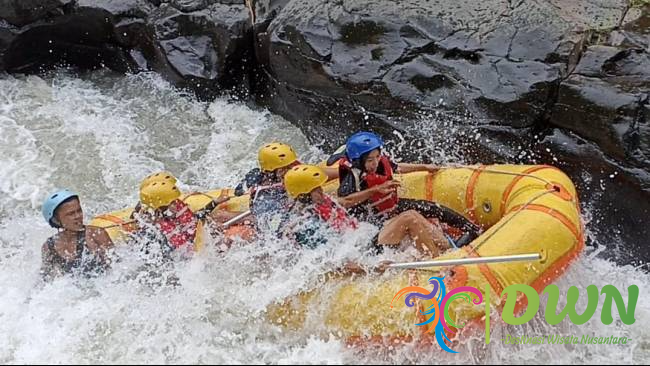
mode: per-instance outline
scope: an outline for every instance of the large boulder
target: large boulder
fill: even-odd
[[[115,26],[131,19],[141,19],[153,9],[152,5],[144,0],[77,0],[54,15],[36,17],[36,12],[30,24],[19,26],[0,26],[0,67],[10,72],[39,72],[46,68],[62,64],[73,65],[84,68],[108,67],[122,72],[140,69],[129,47],[133,42],[125,32]],[[129,33],[136,34],[133,30]]]
[[[188,87],[198,92],[200,96],[208,97],[225,88],[239,87],[246,78],[253,61],[252,25],[249,10],[242,2],[238,4],[223,4],[219,2],[210,3],[205,8],[198,10],[201,6],[206,6],[206,1],[183,1],[177,0],[160,6],[147,17],[147,29],[155,45],[149,58],[155,70],[160,72],[179,86]]]
[[[623,48],[607,46],[592,46],[587,49],[576,69],[561,85],[557,102],[554,106],[550,121],[556,125],[568,129],[589,140],[596,142],[605,154],[623,163],[650,170],[650,123],[648,111],[650,99],[650,53],[644,48]]]
[[[0,19],[3,19],[10,24],[15,26],[20,27],[41,19],[62,14],[64,12],[63,8],[73,2],[73,0],[0,0]]]
[[[590,30],[616,26],[626,13],[627,1],[619,0],[599,6],[587,1],[575,1],[569,9],[552,1],[538,2],[491,0],[478,2],[471,0],[408,0],[397,2],[386,0],[363,0],[352,2],[290,1],[262,33],[257,35],[262,48],[258,50],[258,61],[264,64],[271,84],[265,100],[275,111],[304,126],[305,130],[316,139],[371,122],[376,126],[409,128],[398,123],[414,111],[444,109],[473,113],[480,123],[494,123],[522,127],[529,127],[546,120],[559,84],[575,64]]]
[[[0,15],[0,70],[31,73],[62,64],[86,68],[107,67],[122,72],[154,69],[178,86],[192,89],[201,97],[210,98],[224,90],[247,85],[254,58],[253,49],[251,13],[244,0],[168,0],[158,1],[136,0],[84,0],[70,1],[34,0],[18,1],[1,0]]]

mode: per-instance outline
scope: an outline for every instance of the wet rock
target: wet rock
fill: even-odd
[[[77,0],[77,11],[79,12],[96,10],[105,11],[107,16],[114,19],[117,18],[127,17],[136,18],[145,18],[153,9],[152,4],[145,0]]]
[[[173,0],[169,1],[170,5],[180,11],[185,12],[191,12],[203,9],[206,7],[206,0]]]
[[[264,100],[275,111],[304,126],[305,130],[326,135],[331,123],[340,131],[369,122],[387,128],[400,124],[400,118],[416,111],[444,108],[461,113],[471,112],[483,123],[496,123],[520,127],[532,126],[546,120],[559,84],[578,60],[580,51],[586,40],[585,29],[618,25],[625,13],[626,2],[620,0],[602,7],[585,1],[575,2],[571,11],[557,7],[551,2],[470,1],[434,0],[424,1],[406,0],[397,4],[391,1],[367,0],[352,3],[310,0],[289,2],[269,25],[267,33],[259,34],[258,61],[264,65],[272,87]]]
[[[130,48],[138,48],[150,41],[146,39],[146,22],[144,19],[136,18],[125,18],[116,22],[114,25],[113,31],[116,42],[125,47]]]
[[[0,18],[15,26],[20,27],[41,19],[62,14],[64,7],[72,3],[72,0],[0,0]]]
[[[270,21],[274,19],[280,12],[291,0],[252,0],[250,1],[254,15],[254,22],[258,31],[265,31]],[[257,26],[263,24],[262,28]]]
[[[580,136],[596,142],[605,154],[625,164],[650,170],[650,133],[650,122],[647,111],[650,92],[650,53],[643,49],[624,49],[607,46],[590,46],[572,75],[561,85],[557,102],[554,107],[551,118],[551,123],[575,132]]]
[[[613,46],[631,48],[643,48],[647,51],[650,51],[650,4],[642,8],[631,8],[624,19],[620,28],[610,33],[609,44]]]
[[[59,8],[61,12],[48,16],[42,15],[31,23],[20,27],[0,26],[0,67],[10,72],[36,73],[57,65],[72,65],[83,68],[107,67],[122,72],[138,70],[138,64],[132,57],[128,47],[139,42],[131,38],[141,29],[134,29],[121,22],[125,18],[136,18],[133,22],[137,24],[137,17],[144,16],[153,9],[153,5],[143,0],[107,0],[103,1],[79,0],[74,3],[70,2],[67,7]],[[127,26],[115,35],[116,24]]]
[[[9,72],[18,72],[33,73],[58,64],[70,64],[85,68],[91,68],[109,66],[121,71],[127,71],[130,62],[122,50],[112,42],[112,28],[107,24],[98,28],[97,24],[104,24],[104,18],[86,14],[85,16],[67,15],[57,17],[54,21],[25,28],[13,33],[12,38],[3,54],[3,65]]]
[[[197,91],[200,96],[208,97],[225,88],[240,86],[252,60],[252,25],[249,18],[249,10],[243,5],[226,5],[219,3],[213,3],[203,10],[185,13],[167,4],[162,4],[158,9],[151,13],[147,21],[151,38],[155,40],[154,61],[154,68],[181,86],[185,86]]]
[[[39,72],[54,65],[67,64],[85,68],[108,67],[121,72],[151,69],[158,71],[178,86],[191,88],[207,99],[224,89],[245,84],[253,57],[252,27],[249,10],[243,0],[174,0],[161,2],[141,0],[78,0],[74,2],[41,1],[38,9],[31,12],[31,18],[21,18],[18,26],[6,20],[0,20],[0,69],[12,72]],[[1,10],[1,15],[13,22],[37,1],[9,2],[10,7]]]

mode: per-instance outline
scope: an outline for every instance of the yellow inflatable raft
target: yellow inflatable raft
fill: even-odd
[[[398,177],[406,188],[402,197],[436,201],[461,213],[486,231],[467,246],[439,257],[443,259],[535,253],[541,253],[544,260],[535,262],[518,262],[459,266],[440,271],[427,270],[392,272],[383,276],[349,280],[331,281],[317,289],[299,295],[268,308],[268,317],[276,323],[289,328],[312,328],[323,335],[336,334],[354,343],[370,341],[377,342],[431,338],[431,334],[420,334],[428,328],[414,325],[429,319],[418,312],[431,306],[431,301],[422,301],[418,307],[408,308],[402,303],[391,309],[391,300],[398,291],[407,286],[419,286],[432,289],[427,280],[433,276],[445,276],[447,293],[460,286],[472,286],[482,291],[488,283],[491,289],[491,302],[494,307],[501,309],[499,297],[505,287],[514,284],[528,284],[539,292],[562,275],[569,264],[584,248],[584,237],[576,190],[569,178],[557,168],[550,166],[493,165],[441,170],[438,174],[412,173]],[[460,300],[450,304],[449,315],[455,324],[481,323],[486,307],[471,305]],[[526,302],[519,301],[514,311],[521,311]]]
[[[391,309],[390,304],[395,293],[404,287],[417,285],[427,287],[429,277],[443,275],[448,292],[457,287],[470,286],[483,290],[486,284],[490,284],[492,305],[500,309],[500,295],[505,287],[514,284],[528,284],[539,292],[563,274],[569,264],[584,248],[584,233],[575,186],[561,170],[551,166],[492,165],[443,169],[436,174],[421,172],[395,176],[402,182],[402,197],[436,201],[463,214],[485,230],[476,240],[461,249],[447,253],[437,259],[507,255],[529,253],[541,253],[544,260],[537,262],[520,262],[457,266],[440,272],[428,270],[392,272],[384,276],[349,279],[329,279],[325,285],[311,291],[299,294],[267,309],[267,317],[274,323],[293,329],[311,329],[321,335],[334,334],[353,342],[423,338],[421,332],[427,328],[414,325],[427,319],[417,311],[432,305],[427,301],[422,301],[417,309],[399,305]],[[132,210],[126,209],[96,217],[90,225],[105,227],[114,240],[119,240],[124,231],[131,230],[129,218]],[[456,300],[450,307],[449,313],[454,323],[480,322],[485,309]],[[233,190],[216,190],[204,193],[186,195],[182,198],[194,211],[202,208],[213,198],[224,195],[232,196]],[[248,196],[234,197],[220,207],[241,213],[248,208]],[[327,185],[327,191],[335,193],[337,181]],[[520,310],[525,304],[522,300],[515,310]]]

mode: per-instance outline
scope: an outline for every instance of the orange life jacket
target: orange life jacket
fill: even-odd
[[[328,222],[338,233],[348,228],[352,228],[354,229],[358,228],[358,224],[356,220],[348,215],[345,209],[326,196],[324,197],[326,201],[314,206],[314,210],[319,217],[324,221]]]
[[[172,217],[166,216],[158,220],[156,224],[164,234],[173,248],[176,249],[186,245],[193,245],[197,230],[198,220],[187,204],[180,200],[176,200],[170,204],[171,211],[174,213]]]
[[[384,174],[371,173],[373,174],[362,173],[360,169],[354,167],[346,158],[342,158],[339,162],[340,176],[346,173],[353,174],[357,191],[361,191],[361,182],[365,182],[368,188],[380,185],[393,179],[393,170],[389,159],[384,154],[380,158],[380,164],[383,166]],[[394,208],[400,200],[395,191],[388,194],[377,193],[372,195],[370,199],[374,208],[379,212],[383,212]]]

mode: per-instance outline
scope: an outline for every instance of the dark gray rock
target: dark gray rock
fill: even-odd
[[[170,0],[169,3],[170,5],[180,11],[185,12],[191,12],[204,9],[207,5],[206,0]]]
[[[63,10],[62,8],[70,4],[74,0],[0,0],[0,19],[4,19],[11,24],[20,27],[41,19],[62,14]]]
[[[111,18],[120,18],[124,17],[139,18],[144,18],[155,8],[152,4],[145,0],[77,0],[77,6],[78,12],[82,12],[85,10],[102,10],[108,13]]]
[[[28,12],[31,17],[24,17],[27,8],[39,2],[27,1],[21,4],[4,0],[9,5],[0,14],[13,21],[19,15],[23,17],[18,27],[0,19],[0,68],[13,72],[36,72],[60,64],[69,64],[84,68],[107,67],[120,71],[134,71],[151,68],[158,71],[178,86],[191,88],[207,99],[224,89],[245,84],[253,59],[252,25],[249,11],[242,0],[173,0],[160,3],[143,0],[78,0],[61,9],[63,2],[41,2],[37,11]]]
[[[215,3],[202,10],[185,13],[167,4],[162,4],[158,9],[151,13],[147,21],[150,37],[154,40],[153,67],[171,80],[197,91],[200,96],[208,97],[225,88],[240,86],[253,61],[252,48],[252,26],[249,16],[249,10],[243,5],[227,5]]]
[[[558,100],[553,109],[551,121],[555,125],[566,128],[589,140],[596,142],[605,154],[623,163],[650,170],[650,152],[648,148],[650,140],[647,106],[650,93],[650,53],[643,49],[624,49],[607,46],[593,46],[588,48],[572,75],[561,85]]]
[[[132,58],[129,47],[134,47],[141,42],[142,20],[155,6],[145,0],[79,0],[62,8],[56,8],[62,11],[53,15],[41,15],[30,23],[20,27],[0,26],[0,67],[10,72],[38,72],[57,65],[66,64],[86,68],[108,67],[118,71],[134,71],[139,69],[139,63]]]
[[[586,38],[584,28],[617,25],[625,13],[626,1],[615,1],[603,6],[579,0],[569,11],[552,2],[514,2],[503,0],[472,1],[436,0],[408,0],[402,1],[364,0],[352,2],[289,1],[264,32],[258,32],[257,57],[269,77],[270,89],[264,101],[275,111],[304,126],[305,131],[319,131],[317,139],[328,132],[331,122],[339,132],[350,124],[359,126],[369,122],[391,129],[410,112],[443,108],[460,113],[472,112],[481,123],[496,123],[520,127],[532,126],[546,121],[559,84],[575,64]]]

